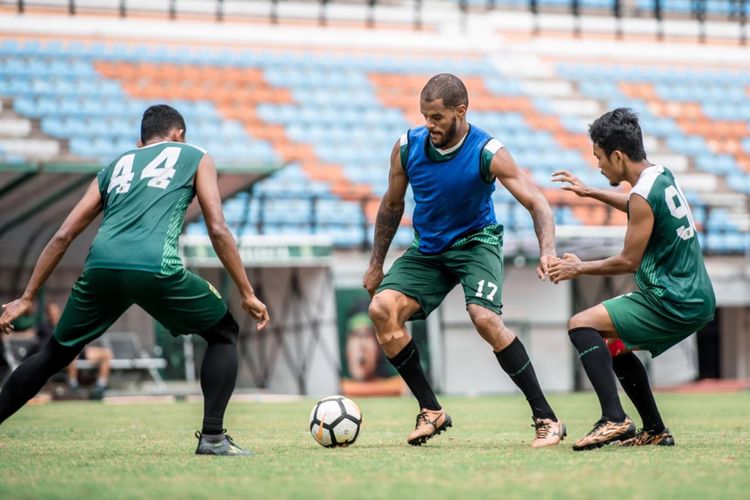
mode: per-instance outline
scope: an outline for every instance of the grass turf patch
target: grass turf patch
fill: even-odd
[[[455,426],[418,449],[407,445],[404,439],[413,426],[417,408],[412,398],[357,398],[365,420],[357,444],[345,449],[326,449],[316,444],[308,432],[308,416],[314,400],[290,403],[230,403],[225,423],[236,442],[257,452],[255,457],[204,457],[193,455],[197,441],[192,434],[201,424],[202,404],[186,403],[118,406],[85,402],[58,403],[24,408],[0,427],[0,498],[262,497],[285,498],[561,498],[628,497],[651,498],[742,498],[750,488],[750,432],[746,426],[750,405],[750,393],[699,395],[658,394],[657,401],[678,445],[673,448],[606,448],[584,452],[572,452],[571,442],[589,431],[599,414],[594,394],[551,395],[551,405],[568,426],[568,438],[557,448],[533,450],[528,447],[534,435],[528,408],[522,397],[440,398]],[[626,403],[626,411],[639,423],[635,410]]]

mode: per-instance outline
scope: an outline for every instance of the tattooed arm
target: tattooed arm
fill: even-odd
[[[548,201],[529,177],[520,170],[511,156],[503,147],[495,155],[491,164],[491,172],[520,203],[530,212],[533,222],[540,249],[540,260],[536,270],[539,278],[543,280],[549,269],[549,265],[557,260],[555,248],[555,230],[553,213]]]
[[[372,296],[383,279],[383,264],[388,250],[399,226],[404,210],[404,201],[408,180],[400,159],[400,143],[396,142],[391,152],[389,178],[387,191],[383,197],[377,214],[372,253],[368,269],[363,278],[363,286]]]

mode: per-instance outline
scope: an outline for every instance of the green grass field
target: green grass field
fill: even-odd
[[[412,399],[358,399],[365,421],[358,443],[346,449],[325,449],[314,442],[306,427],[313,400],[291,403],[231,403],[225,422],[235,440],[258,453],[253,457],[195,457],[193,431],[199,427],[202,405],[194,403],[182,403],[126,406],[84,402],[58,403],[24,408],[0,427],[0,498],[264,498],[750,498],[750,393],[705,395],[657,394],[665,419],[676,437],[677,447],[625,449],[612,447],[586,452],[572,452],[571,441],[589,430],[599,414],[593,394],[554,395],[550,399],[559,416],[568,423],[569,436],[562,446],[534,451],[528,447],[534,433],[526,404],[520,397],[442,398],[455,426],[418,449],[406,445],[405,437],[412,427],[417,407]],[[635,418],[632,406],[625,409]]]

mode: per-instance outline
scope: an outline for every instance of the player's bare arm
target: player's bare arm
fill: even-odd
[[[543,280],[548,271],[550,263],[556,261],[555,240],[555,230],[553,213],[548,201],[528,176],[520,170],[512,157],[505,148],[501,148],[494,156],[490,168],[492,173],[515,198],[530,212],[533,222],[540,249],[540,260],[536,270],[539,278]]]
[[[568,183],[561,186],[561,189],[572,192],[581,197],[590,197],[611,206],[619,211],[627,212],[628,194],[615,191],[592,188],[586,185],[576,176],[566,170],[557,170],[552,175],[552,182]]]
[[[46,281],[62,258],[72,242],[96,217],[102,210],[101,197],[98,185],[98,180],[94,179],[89,185],[86,192],[70,213],[42,251],[35,265],[28,283],[21,297],[3,306],[3,312],[0,318],[0,333],[10,334],[12,330],[11,322],[30,311],[33,300],[39,289]]]
[[[400,224],[404,210],[404,200],[408,183],[406,174],[401,164],[400,153],[400,142],[396,141],[391,153],[388,186],[387,190],[382,199],[376,218],[373,248],[368,269],[363,278],[363,286],[372,295],[383,279],[383,265],[386,255]]]
[[[632,195],[630,201],[630,215],[622,252],[618,255],[601,260],[591,261],[582,261],[573,254],[565,254],[562,260],[551,265],[549,275],[554,283],[574,278],[581,275],[613,276],[622,274],[635,273],[639,267],[652,232],[654,220],[653,212],[647,201],[639,195]]]
[[[205,154],[201,160],[195,178],[195,184],[198,200],[202,210],[211,242],[219,258],[239,290],[242,298],[242,307],[247,312],[257,321],[257,329],[263,329],[269,321],[269,314],[265,305],[257,298],[249,281],[239,254],[236,243],[225,221],[218,187],[216,167],[210,155]]]

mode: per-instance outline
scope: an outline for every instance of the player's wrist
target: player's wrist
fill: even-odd
[[[375,260],[371,260],[369,264],[369,271],[373,271],[382,270],[384,265],[383,261]]]

